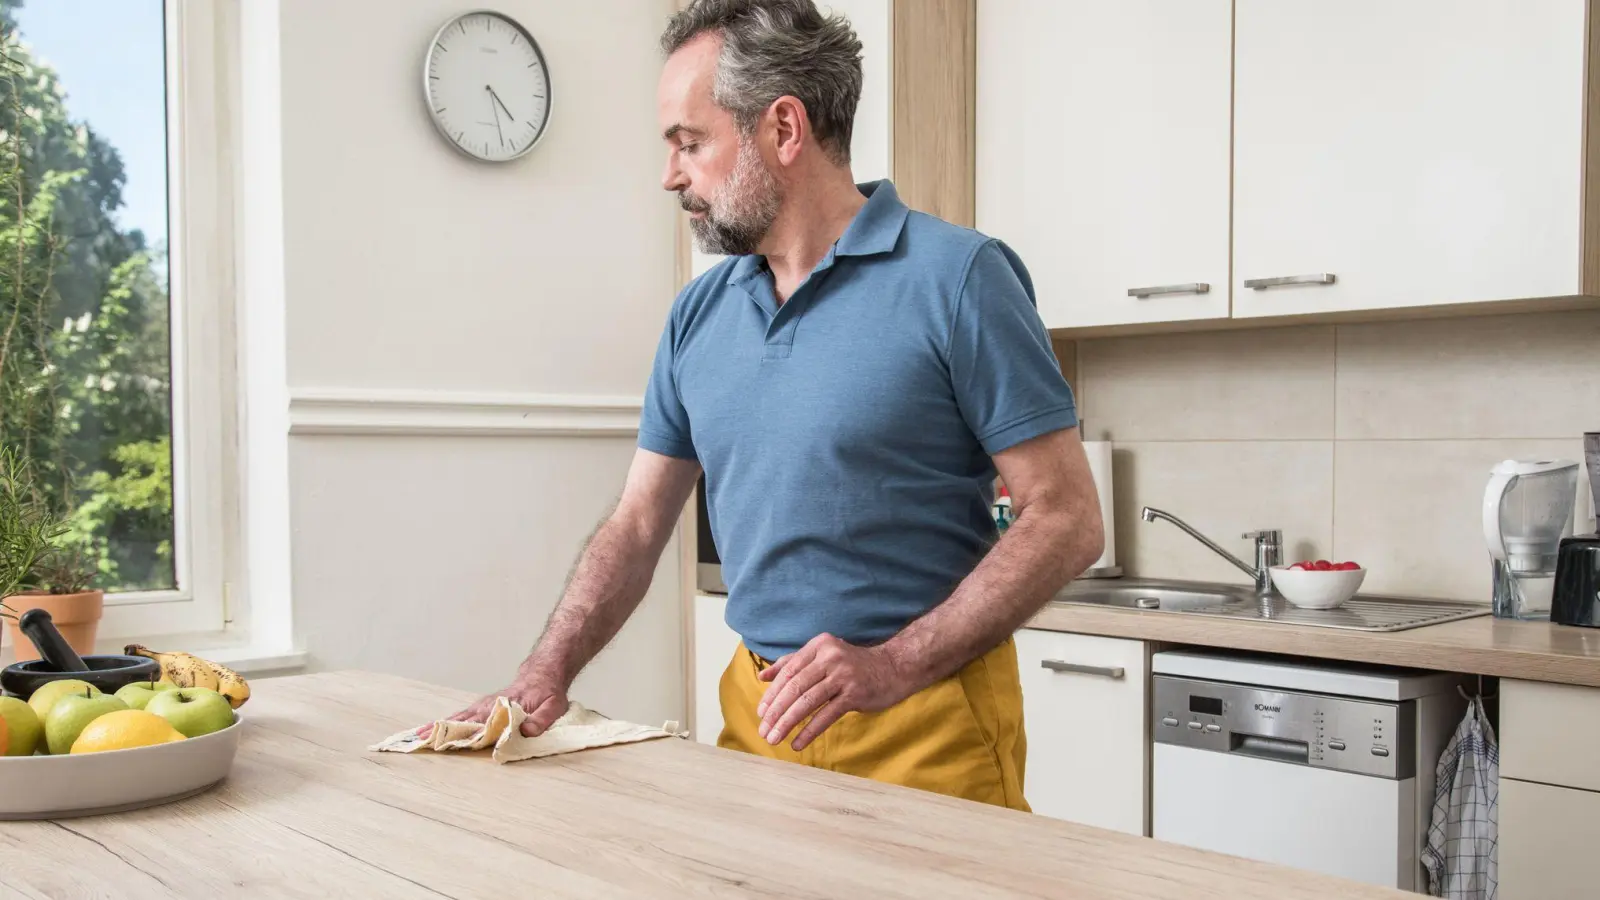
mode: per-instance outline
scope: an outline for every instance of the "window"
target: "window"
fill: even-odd
[[[233,538],[228,447],[234,421],[229,326],[232,321],[231,237],[223,181],[228,124],[221,92],[231,81],[218,63],[219,19],[228,9],[211,0],[0,0],[0,26],[6,34],[0,86],[0,182],[1,238],[0,311],[17,326],[0,334],[0,441],[25,447],[45,494],[70,514],[69,542],[84,573],[108,593],[101,638],[221,631],[227,614],[224,593]]]

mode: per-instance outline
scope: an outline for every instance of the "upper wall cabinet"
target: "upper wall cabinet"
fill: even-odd
[[[1583,249],[1586,0],[1237,0],[1235,14],[1233,316],[1246,317],[1367,310],[1598,293],[1583,289]],[[1105,92],[1120,98],[1127,85],[1110,84],[1127,66],[1102,72]],[[1166,71],[1167,62],[1146,56],[1128,62]],[[1147,202],[1149,194],[1129,191],[1122,200]],[[1199,42],[1211,46],[1209,26]]]
[[[1005,241],[1019,253],[1034,279],[1041,316],[1051,329],[1225,318],[1229,315],[1229,142],[1231,3],[1226,0],[977,0],[976,223],[979,230]]]

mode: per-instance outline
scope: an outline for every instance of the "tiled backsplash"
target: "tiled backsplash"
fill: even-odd
[[[1143,524],[1137,513],[1144,504],[1171,511],[1243,557],[1249,554],[1243,531],[1282,528],[1288,558],[1355,559],[1370,569],[1363,590],[1489,602],[1488,563],[1481,532],[1481,499],[1490,468],[1502,458],[1554,454],[1582,462],[1582,432],[1600,430],[1600,310],[1338,326],[1326,325],[1089,340],[1057,348],[1078,396],[1087,440],[1113,440],[1118,560],[1131,574],[1244,582],[1244,575],[1166,523]],[[1592,512],[1585,480],[1578,499],[1579,528],[1590,527]]]

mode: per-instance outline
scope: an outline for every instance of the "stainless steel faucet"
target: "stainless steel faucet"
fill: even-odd
[[[1270,568],[1281,563],[1282,531],[1275,529],[1245,533],[1242,537],[1254,541],[1255,553],[1255,565],[1251,566],[1211,540],[1177,517],[1159,509],[1144,507],[1140,516],[1146,522],[1153,522],[1159,518],[1171,523],[1252,577],[1258,594],[1271,594]]]

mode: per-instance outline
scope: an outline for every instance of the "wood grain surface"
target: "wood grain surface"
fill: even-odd
[[[975,182],[976,0],[894,0],[892,7],[892,172],[897,191],[906,205],[963,227],[975,226]]]
[[[244,713],[246,734],[231,778],[207,794],[168,806],[105,817],[9,824],[0,830],[0,895],[29,897],[506,897],[835,897],[1314,898],[1403,898],[1405,894],[757,758],[673,738],[499,766],[482,755],[369,753],[366,745],[406,726],[461,707],[470,695],[388,676],[330,673],[260,681]]]
[[[1480,617],[1391,633],[1377,633],[1218,618],[1196,615],[1051,603],[1028,624],[1033,628],[1169,643],[1284,654],[1577,685],[1600,687],[1600,629]]]

